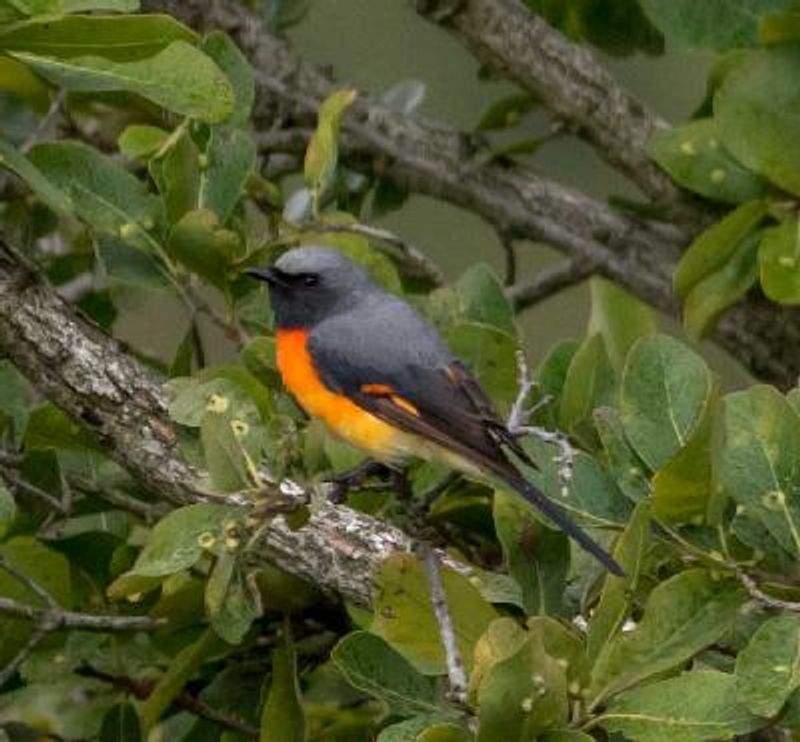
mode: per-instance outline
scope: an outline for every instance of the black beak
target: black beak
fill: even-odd
[[[270,266],[265,268],[249,268],[244,271],[244,273],[258,280],[266,282],[271,285],[277,284],[281,285],[285,283],[282,279],[279,272]]]

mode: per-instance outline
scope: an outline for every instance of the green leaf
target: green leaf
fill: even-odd
[[[594,738],[583,732],[572,730],[548,730],[537,737],[537,742],[594,742]]]
[[[161,193],[168,219],[171,224],[179,221],[197,205],[201,180],[199,152],[188,131],[184,130],[160,156],[150,160],[149,166],[150,172]]]
[[[686,299],[691,289],[713,274],[721,270],[736,252],[743,240],[754,230],[767,214],[767,205],[765,201],[755,200],[741,205],[698,236],[682,256],[674,276],[674,289],[680,298]]]
[[[139,717],[132,703],[121,703],[112,707],[103,718],[99,735],[98,742],[142,742],[142,732]]]
[[[470,674],[468,694],[471,705],[476,705],[478,690],[483,679],[494,665],[511,657],[519,651],[529,638],[528,632],[514,619],[507,617],[501,617],[492,621],[476,643],[473,652],[473,668]]]
[[[509,573],[519,585],[522,591],[524,609],[527,615],[542,614],[557,615],[561,613],[561,606],[570,559],[570,550],[567,537],[544,526],[533,513],[533,508],[519,496],[502,490],[496,490],[493,499],[493,515],[496,533],[503,549],[504,557]]]
[[[219,653],[224,646],[211,629],[204,632],[195,642],[185,647],[172,659],[166,671],[158,681],[148,697],[139,706],[140,718],[146,734],[151,729],[192,677],[211,656]]]
[[[133,124],[126,127],[118,139],[118,146],[121,153],[131,159],[146,159],[158,152],[168,139],[169,133],[163,129],[155,126],[147,125]]]
[[[225,585],[225,591],[213,611],[209,611],[209,616],[212,627],[217,634],[229,644],[234,645],[241,644],[256,619],[262,615],[261,601],[255,586],[251,587],[239,568],[233,570],[229,580]],[[215,567],[222,565],[222,579],[218,580],[217,591],[221,588],[227,570],[226,561],[234,562],[234,556],[221,554]]]
[[[465,319],[495,327],[512,335],[516,334],[513,308],[505,293],[504,287],[489,267],[483,263],[476,263],[466,270],[459,278],[454,286],[459,303],[459,311]]]
[[[437,622],[432,608],[427,578],[417,558],[409,554],[396,554],[381,562],[375,578],[374,620],[371,629],[405,657],[420,672],[427,675],[442,674],[447,670]],[[473,647],[497,613],[480,595],[469,579],[443,566],[441,573],[459,651],[467,668],[471,668]]]
[[[259,421],[259,413],[256,408],[260,401],[254,394],[250,394],[249,383],[259,385],[243,368],[222,366],[209,368],[194,377],[173,379],[165,385],[170,397],[169,414],[172,419],[182,425],[190,427],[200,427],[207,410],[214,409],[229,412],[234,419],[239,419],[254,425]],[[237,375],[226,373],[232,368],[236,368],[243,373]]]
[[[234,102],[233,111],[228,121],[231,126],[240,127],[246,124],[250,116],[255,96],[255,89],[254,72],[249,62],[229,36],[221,31],[211,31],[203,40],[200,47],[217,65],[227,76],[232,86],[234,95]]]
[[[607,353],[616,372],[621,372],[630,349],[638,338],[656,333],[657,329],[652,310],[647,306],[613,283],[600,277],[592,277],[589,282],[591,294],[591,311],[587,336],[598,334],[602,336]]]
[[[468,732],[444,720],[440,714],[425,714],[385,727],[378,736],[376,742],[420,742],[424,740],[439,742],[473,742],[474,738]],[[449,735],[442,737],[435,736],[431,738],[425,736],[428,730],[432,730],[436,734],[441,727],[446,727],[444,734]]]
[[[654,470],[661,468],[687,444],[700,421],[711,396],[712,377],[703,359],[682,343],[666,335],[655,335],[639,340],[631,351],[623,373],[620,398],[620,414],[627,438],[640,457]]]
[[[595,408],[610,404],[614,396],[616,380],[602,334],[594,334],[587,338],[574,355],[571,360],[564,383],[559,410],[559,426],[573,435],[587,448],[595,448],[597,443],[597,434],[593,420],[593,412]]]
[[[446,334],[447,343],[454,354],[466,361],[490,397],[502,412],[510,407],[516,396],[516,356],[517,344],[516,337],[492,326],[475,322],[461,322],[450,327]]]
[[[172,112],[212,123],[223,121],[231,114],[233,107],[233,91],[227,78],[209,58],[195,47],[183,41],[174,41],[165,48],[146,58],[120,62],[101,56],[76,56],[61,58],[41,55],[27,51],[13,51],[12,56],[29,65],[37,72],[53,82],[69,90],[82,92],[123,91],[137,94]]]
[[[649,539],[650,521],[650,505],[646,502],[642,502],[636,508],[628,524],[615,545],[612,555],[625,572],[624,576],[616,576],[609,573],[605,575],[603,587],[598,604],[591,616],[586,639],[586,651],[588,662],[593,665],[612,645],[612,640],[619,635],[625,620],[630,613],[643,571],[643,563]]]
[[[334,91],[321,105],[318,112],[318,124],[306,151],[304,167],[304,180],[316,201],[332,180],[338,162],[338,138],[341,121],[347,109],[355,101],[356,91],[349,89]]]
[[[540,637],[531,635],[511,657],[494,663],[482,678],[478,692],[478,715],[479,725],[477,742],[495,742],[499,740],[533,740],[539,732],[552,727],[565,724],[568,717],[567,682],[564,665],[546,652]]]
[[[78,216],[99,232],[133,241],[142,242],[147,237],[146,232],[154,227],[160,218],[159,200],[148,192],[144,184],[112,160],[87,145],[77,142],[63,141],[36,145],[29,151],[29,158],[49,180],[68,194]]]
[[[151,291],[174,291],[174,285],[170,282],[165,267],[157,255],[131,246],[119,238],[101,234],[98,239],[98,253],[102,267],[108,277],[113,283],[130,286]]]
[[[297,675],[295,654],[287,640],[287,645],[274,650],[272,654],[272,677],[266,701],[262,710],[259,742],[305,742],[305,721]]]
[[[721,450],[718,457],[717,475],[726,492],[744,509],[748,516],[762,523],[784,548],[796,557],[800,556],[800,498],[798,492],[800,457],[800,419],[785,398],[772,387],[759,385],[746,391],[730,394],[724,398],[721,419]]]
[[[175,41],[181,41],[191,44],[198,39],[193,31],[168,15],[132,15],[128,16],[79,16],[55,18],[40,18],[9,26],[0,27],[0,48],[7,52],[26,52],[47,57],[68,59],[77,56],[95,56],[123,62],[130,59],[142,59],[153,56]]]
[[[6,562],[35,581],[54,598],[61,607],[69,609],[73,604],[72,587],[69,562],[63,555],[47,547],[30,537],[19,536],[11,539],[0,545],[0,557]],[[19,650],[29,638],[33,630],[31,622],[26,620],[12,619],[2,616],[0,620],[0,663],[4,666]],[[43,607],[43,600],[23,583],[6,571],[0,569],[0,595],[30,605]]]
[[[554,500],[564,505],[568,510],[590,516],[596,523],[598,519],[608,524],[627,524],[632,504],[624,496],[607,470],[592,455],[579,451],[574,455],[572,476],[568,489],[564,493],[562,483],[559,477],[557,457],[561,454],[560,448],[554,444],[547,444],[530,439],[523,444],[526,451],[532,457],[540,472],[536,480],[542,489]]]
[[[756,283],[758,276],[757,254],[761,233],[757,231],[749,234],[738,244],[735,251],[721,268],[692,287],[685,299],[683,311],[683,323],[688,332],[696,338],[702,337],[709,332],[722,312],[741,298]]]
[[[250,476],[252,460],[248,461],[248,454],[237,432],[238,429],[232,416],[227,413],[220,413],[210,410],[204,415],[201,425],[201,438],[206,465],[215,491],[222,492],[234,492],[250,488],[255,484]]]
[[[794,112],[800,104],[800,80],[796,73],[800,60],[800,46],[787,45],[747,54],[747,58],[728,73],[714,98],[714,111],[723,143],[734,156],[747,167],[794,194],[800,194],[800,154],[796,145],[800,127]]]
[[[213,212],[206,210],[195,210],[187,213],[172,229],[167,247],[168,252],[192,271],[222,290],[228,286],[227,277],[228,271],[241,254],[242,247],[238,236],[235,232],[220,227],[218,218]]]
[[[734,204],[764,197],[768,184],[762,177],[742,166],[721,144],[717,121],[707,118],[693,121],[682,126],[669,129],[659,129],[654,132],[647,144],[648,154],[682,186],[708,198]]]
[[[679,573],[656,586],[646,601],[643,617],[634,630],[616,636],[611,646],[602,654],[592,671],[589,708],[593,708],[622,691],[648,678],[678,666],[717,640],[729,630],[744,599],[744,593],[735,581],[715,578],[703,569],[691,569]]]
[[[763,231],[758,251],[761,285],[766,295],[772,300],[782,304],[795,305],[800,303],[800,221],[786,221],[780,225]]]
[[[800,616],[786,613],[767,620],[756,631],[745,648],[737,655],[735,672],[737,682],[736,700],[754,714],[765,717],[773,717],[779,712],[791,694],[800,687]]]
[[[717,521],[719,505],[714,496],[711,462],[711,446],[714,411],[717,395],[713,394],[703,412],[701,419],[687,444],[663,467],[655,473],[652,482],[652,494],[653,514],[662,522],[674,524],[694,523],[707,520],[713,523]]]
[[[89,11],[111,11],[121,13],[130,12],[137,12],[140,8],[140,4],[139,0],[61,0],[62,9],[64,13],[81,13]]]
[[[200,183],[198,203],[200,209],[207,209],[215,213],[221,224],[226,223],[243,194],[246,182],[254,169],[256,160],[256,146],[252,135],[240,129],[225,127],[216,127],[212,130],[205,153],[206,162]]]
[[[368,632],[361,631],[348,634],[332,649],[331,658],[351,685],[383,701],[393,715],[405,717],[434,712],[441,710],[435,699],[434,686],[430,679],[417,672],[409,662],[382,639]]]
[[[618,410],[610,407],[600,407],[594,411],[593,419],[604,449],[604,462],[615,480],[621,492],[633,502],[640,502],[650,494],[650,486],[647,467],[633,449],[625,436]]]
[[[22,178],[37,196],[52,209],[61,214],[68,214],[72,212],[74,207],[68,195],[58,187],[44,174],[24,155],[6,139],[0,137],[0,166],[7,168]]]
[[[17,511],[15,500],[2,479],[0,479],[0,539],[5,536],[16,517]]]
[[[719,671],[701,670],[689,672],[627,692],[614,701],[598,720],[605,730],[622,734],[627,738],[643,742],[662,742],[668,739],[689,742],[701,742],[705,740],[726,740],[738,735],[744,735],[764,725],[765,721],[748,713],[737,700],[736,677]]]
[[[206,549],[212,549],[224,539],[225,525],[235,518],[238,512],[236,508],[208,503],[199,503],[180,508],[171,512],[158,522],[150,534],[147,542],[129,573],[146,577],[163,577],[189,568],[194,565]]]
[[[672,42],[684,47],[720,51],[739,47],[756,46],[758,42],[758,21],[760,15],[772,10],[779,10],[787,5],[786,0],[704,0],[700,3],[693,0],[671,0],[667,3],[656,0],[640,0],[642,9],[651,22]]]

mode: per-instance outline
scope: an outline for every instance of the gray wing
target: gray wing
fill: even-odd
[[[347,396],[366,410],[408,432],[415,433],[482,464],[494,472],[509,466],[500,444],[510,445],[517,452],[517,442],[510,436],[486,394],[464,364],[449,352],[433,327],[403,301],[381,297],[380,301],[367,301],[346,313],[326,319],[310,335],[308,349],[325,385]]]

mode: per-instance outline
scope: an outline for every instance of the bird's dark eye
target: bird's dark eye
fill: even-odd
[[[319,281],[318,276],[310,274],[303,277],[303,284],[307,287],[313,287],[317,285]]]

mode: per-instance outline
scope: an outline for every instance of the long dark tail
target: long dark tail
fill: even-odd
[[[624,576],[625,572],[612,556],[597,543],[581,528],[557,505],[509,465],[510,471],[496,471],[497,475],[505,482],[561,529],[568,536],[594,557],[611,573],[618,576]]]

